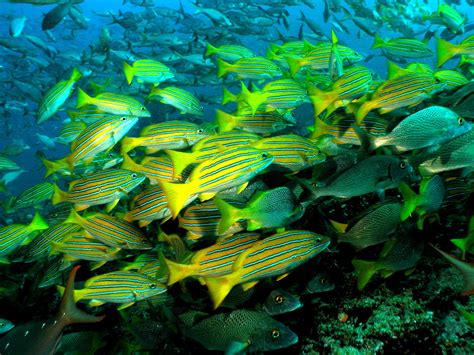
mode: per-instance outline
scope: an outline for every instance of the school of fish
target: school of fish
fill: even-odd
[[[0,308],[0,354],[51,353],[62,347],[67,354],[67,335],[59,342],[64,326],[76,323],[103,323],[113,316],[133,325],[146,309],[159,310],[160,323],[148,323],[148,332],[179,334],[199,350],[217,350],[229,353],[270,351],[295,346],[299,335],[273,316],[301,309],[310,295],[338,289],[338,285],[324,279],[319,258],[336,258],[349,245],[356,253],[353,261],[355,285],[359,290],[401,271],[413,273],[424,252],[439,253],[465,275],[464,295],[474,294],[474,218],[471,204],[474,187],[474,115],[462,98],[450,99],[472,83],[474,75],[474,28],[453,3],[441,1],[435,11],[422,2],[400,2],[404,12],[391,1],[376,1],[375,9],[361,1],[315,0],[201,1],[178,4],[178,8],[159,7],[153,0],[124,0],[137,11],[94,13],[110,21],[83,52],[58,50],[56,35],[71,42],[89,27],[80,0],[8,0],[9,6],[51,5],[39,25],[24,16],[9,18],[9,36],[0,37],[2,80],[10,89],[0,101],[3,116],[24,116],[48,134],[37,133],[37,160],[44,170],[44,179],[13,196],[7,192],[19,175],[34,168],[15,159],[33,143],[6,120],[7,143],[0,156],[3,225],[0,230],[0,300],[19,294],[7,283],[31,269],[36,281],[20,294],[46,292],[53,299],[63,298],[57,315],[48,320],[12,324],[6,311]],[[417,238],[417,232],[435,227],[448,214],[457,214],[468,230],[467,237],[453,236],[451,244]],[[84,342],[96,345],[83,351],[90,354],[104,345],[99,333],[90,333]],[[370,66],[375,57],[382,57],[388,69],[385,77]],[[325,31],[308,13],[316,8],[331,31]],[[359,50],[357,41],[374,42],[369,56]],[[135,351],[161,345],[145,339]],[[241,40],[245,36],[258,38],[259,46]],[[129,326],[136,339],[141,339],[139,326]],[[57,156],[56,144],[67,147],[67,153]],[[358,255],[360,251],[372,251],[373,260]],[[355,42],[343,41],[356,28]],[[298,31],[298,36],[283,35],[285,29]],[[32,28],[47,35],[34,37]],[[302,9],[298,20],[292,8]]]

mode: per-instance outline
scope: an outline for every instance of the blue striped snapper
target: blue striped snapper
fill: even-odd
[[[143,182],[146,178],[145,176],[135,172],[123,169],[109,169],[94,173],[86,177],[74,181],[70,183],[68,192],[62,191],[55,183],[54,188],[55,190],[52,199],[53,205],[66,201],[74,204],[75,209],[79,211],[87,208],[91,206],[107,204],[107,211],[111,211],[114,208],[121,198],[125,196]]]
[[[187,202],[191,201],[200,194],[203,200],[210,199],[218,192],[234,186],[240,186],[245,187],[251,179],[257,175],[272,163],[273,157],[265,151],[253,148],[232,148],[217,154],[212,158],[201,163],[195,167],[185,183],[181,184],[165,182],[161,182],[162,187],[168,201],[168,206],[172,213],[172,217],[176,218],[181,210]]]
[[[165,81],[174,77],[174,75],[170,68],[162,63],[151,59],[142,59],[135,61],[131,66],[126,62],[123,63],[123,67],[125,76],[129,85],[131,84],[134,78],[139,84],[146,83],[152,84],[155,86],[159,85],[161,82]]]
[[[139,250],[148,250],[152,247],[142,232],[132,224],[128,222],[107,214],[97,213],[81,216],[72,208],[70,215],[63,223],[66,224],[70,223],[78,225],[84,229],[94,238],[107,245],[115,248]]]
[[[82,260],[95,262],[91,268],[91,270],[97,269],[108,261],[114,260],[120,257],[118,253],[122,249],[108,246],[96,240],[86,231],[78,231],[70,234],[61,242],[53,242],[50,255],[61,253],[63,256],[63,260],[68,261]]]
[[[68,224],[64,224],[60,224],[54,225],[44,231],[38,236],[27,246],[23,252],[23,262],[31,262],[48,257],[51,251],[52,246],[54,242],[58,243],[62,241],[69,235],[74,232],[80,231],[81,227],[77,225]]]
[[[123,215],[124,220],[129,222],[138,221],[140,227],[145,227],[153,221],[156,220],[168,220],[171,216],[171,211],[169,210],[167,200],[161,186],[155,186],[144,191],[135,197],[132,203],[131,209]]]
[[[147,97],[147,101],[156,98],[154,97],[159,97],[161,103],[169,105],[174,107],[179,110],[180,114],[190,114],[199,116],[203,115],[203,107],[198,99],[193,94],[186,90],[174,86],[170,86],[162,89],[155,87],[153,87],[150,93]]]
[[[250,146],[268,152],[273,158],[270,168],[272,170],[296,172],[313,166],[324,161],[325,160],[325,156],[319,149],[315,143],[309,139],[296,135],[291,134],[287,135],[283,135],[265,138],[250,144]]]
[[[83,130],[75,140],[71,143],[71,151],[66,160],[68,162],[70,170],[73,171],[74,167],[79,161],[83,161],[86,166],[92,163],[97,154],[110,151],[129,131],[138,121],[138,117],[130,116],[111,116],[111,117],[100,120],[92,124]]]
[[[151,154],[163,149],[183,149],[191,146],[209,135],[207,131],[195,123],[175,120],[176,121],[169,121],[147,126],[141,132],[139,137],[125,137],[122,141],[121,153],[126,153],[135,148],[143,146],[147,154]]]
[[[171,159],[167,156],[154,157],[150,156],[143,158],[140,163],[136,163],[127,153],[122,154],[124,160],[120,168],[138,172],[147,177],[151,185],[157,185],[160,181],[179,182],[185,180],[182,176],[174,173],[174,168]]]
[[[261,137],[255,134],[239,131],[231,131],[227,132],[221,132],[217,134],[209,136],[201,140],[192,146],[191,152],[183,152],[171,150],[166,150],[165,152],[170,158],[173,165],[175,177],[181,176],[183,172],[189,165],[200,163],[206,160],[211,159],[214,155],[227,149],[247,146],[250,143],[259,140]]]
[[[265,238],[257,242],[244,252],[240,254],[233,264],[231,273],[218,277],[204,279],[209,291],[213,304],[215,310],[219,306],[233,287],[239,284],[243,284],[248,288],[252,286],[261,279],[277,276],[281,276],[290,272],[294,269],[317,255],[328,247],[330,243],[329,238],[312,232],[301,230],[296,230],[276,234]]]
[[[69,97],[74,89],[74,85],[82,76],[78,69],[74,68],[70,77],[69,80],[61,81],[48,90],[39,104],[37,115],[37,122],[38,124],[42,123],[46,121],[56,114]]]
[[[82,90],[78,88],[77,108],[81,108],[87,105],[94,105],[100,110],[104,111],[111,114],[131,116],[142,117],[150,117],[151,115],[147,108],[138,101],[126,95],[108,92],[99,93],[95,98],[88,95]]]
[[[195,277],[201,279],[205,277],[216,277],[229,274],[232,270],[232,266],[239,255],[250,248],[260,237],[260,233],[240,233],[219,239],[216,243],[206,248],[194,252],[190,258],[182,263],[178,263],[162,257],[169,270],[168,286],[180,281],[185,278],[190,277]]]
[[[232,225],[225,233],[219,233],[218,228],[222,215],[215,203],[214,200],[209,200],[189,207],[186,209],[182,216],[179,216],[179,226],[187,231],[186,240],[196,240],[202,238],[208,238],[213,239],[219,236],[226,235],[231,235],[244,230],[245,224],[237,222]],[[244,204],[240,202],[233,202],[231,203],[240,207]]]
[[[44,182],[33,186],[25,190],[16,197],[12,207],[16,210],[24,208],[33,207],[37,206],[46,200],[50,199],[54,191],[53,185],[48,182]]]
[[[32,234],[37,231],[47,229],[49,226],[41,217],[37,211],[29,225],[17,224],[12,224],[0,228],[0,264],[9,264],[8,255],[11,253],[21,245],[25,245],[32,241]]]
[[[163,293],[167,290],[166,286],[140,273],[129,271],[115,271],[109,273],[98,275],[91,278],[86,281],[83,289],[78,290],[74,290],[74,301],[84,301],[88,300],[91,307],[99,306],[108,303],[113,303],[120,304],[119,309],[123,309],[132,305],[136,302],[144,300],[150,297],[158,295]],[[61,294],[65,291],[63,286],[57,286],[58,290]]]

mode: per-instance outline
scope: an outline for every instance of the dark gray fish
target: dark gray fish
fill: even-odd
[[[271,292],[263,304],[263,310],[270,315],[275,315],[287,313],[298,309],[303,306],[298,296],[292,294],[282,289],[276,289]]]
[[[396,156],[373,156],[362,161],[351,168],[345,171],[336,178],[327,186],[321,187],[306,186],[310,188],[315,199],[324,196],[331,196],[343,198],[349,198],[375,192],[381,193],[386,189],[396,188],[402,180],[413,172],[413,167],[400,157]]]
[[[60,4],[48,12],[44,17],[42,23],[42,30],[44,31],[52,29],[58,25],[68,14],[72,5],[69,1],[66,3]]]
[[[329,277],[324,272],[320,272],[308,282],[304,291],[303,294],[311,294],[327,292],[331,291],[335,289],[335,285],[333,281],[329,279]]]
[[[299,337],[283,324],[273,319],[266,313],[243,309],[227,313],[223,313],[211,316],[201,321],[189,329],[185,331],[185,335],[195,340],[204,346],[208,350],[213,350],[226,351],[226,353],[234,353],[244,351],[252,352],[259,351],[268,351],[285,348],[297,343]]]

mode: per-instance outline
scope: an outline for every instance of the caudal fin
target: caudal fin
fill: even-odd
[[[59,310],[57,318],[58,321],[62,322],[64,326],[72,324],[81,323],[96,323],[102,321],[105,317],[105,315],[101,316],[96,316],[88,314],[81,310],[77,308],[75,303],[74,296],[74,283],[76,274],[80,266],[75,266],[71,271],[68,278]]]
[[[357,274],[358,280],[358,281],[357,285],[359,290],[362,290],[370,280],[377,271],[376,264],[375,262],[371,261],[367,261],[354,259],[352,262],[353,265]]]
[[[401,183],[399,187],[401,193],[403,197],[404,203],[402,208],[400,214],[401,221],[405,221],[413,212],[416,209],[417,205],[417,195],[407,184],[403,183]]]
[[[209,278],[205,278],[204,281],[207,285],[210,296],[213,303],[213,309],[217,309],[222,303],[234,286],[227,277],[223,276],[224,277]]]
[[[128,64],[129,63],[125,62],[123,64],[123,68],[126,79],[129,85],[132,83],[134,75],[134,71],[133,67]]]
[[[450,43],[440,38],[436,38],[436,46],[437,58],[437,62],[436,66],[439,67],[441,66],[447,61],[457,54],[458,50],[458,46]]]
[[[217,67],[218,71],[217,73],[217,77],[220,78],[226,75],[230,72],[230,68],[232,67],[232,64],[228,63],[223,60],[219,58],[217,60]]]
[[[219,235],[222,235],[230,229],[234,223],[240,219],[239,215],[241,210],[233,206],[221,199],[215,197],[214,202],[222,216],[219,222],[218,227],[218,231]]]
[[[179,213],[186,204],[192,201],[192,196],[198,197],[196,193],[194,195],[195,185],[191,183],[172,183],[164,181],[159,182],[167,199],[169,210],[170,208],[173,220],[177,217]]]
[[[238,124],[237,117],[217,109],[216,112],[216,120],[219,128],[219,132],[225,132],[233,130]]]

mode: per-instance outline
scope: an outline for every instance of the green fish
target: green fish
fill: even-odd
[[[406,183],[401,183],[399,187],[404,200],[404,204],[401,213],[401,220],[405,221],[415,210],[419,216],[418,223],[419,229],[422,229],[424,220],[429,215],[439,210],[442,206],[446,191],[443,179],[438,175],[432,175],[434,176],[422,180],[419,187],[419,192],[418,196]]]
[[[218,233],[223,234],[237,222],[246,221],[246,230],[251,231],[259,229],[268,229],[284,227],[303,216],[304,209],[299,208],[296,198],[289,188],[283,186],[270,190],[256,193],[244,208],[237,208],[221,199],[217,198],[214,201],[222,216],[218,228]]]
[[[385,135],[376,137],[366,134],[362,134],[362,140],[368,139],[369,149],[373,150],[383,146],[392,146],[399,152],[420,149],[441,144],[466,133],[471,130],[472,125],[453,111],[447,108],[438,106],[432,106],[421,110],[405,118],[389,133]]]
[[[160,102],[174,107],[179,110],[180,114],[190,114],[200,116],[204,114],[203,110],[204,110],[198,98],[197,98],[192,94],[188,91],[177,87],[171,86],[161,89],[154,86],[147,98],[148,100],[152,99],[156,96],[160,98]]]
[[[374,261],[370,261],[355,259],[352,262],[356,272],[358,279],[357,285],[359,290],[362,290],[376,273],[380,273],[382,277],[386,278],[398,271],[406,270],[406,274],[410,273],[417,263],[420,258],[424,248],[424,241],[412,236],[401,236],[394,240],[386,242],[383,249],[380,254],[378,259]]]
[[[348,225],[339,223],[332,221],[331,222],[338,232],[338,242],[344,242],[350,244],[359,250],[374,245],[381,243],[390,239],[399,227],[400,223],[400,218],[401,204],[397,202],[388,202],[374,208],[370,208],[359,220],[348,229]]]

